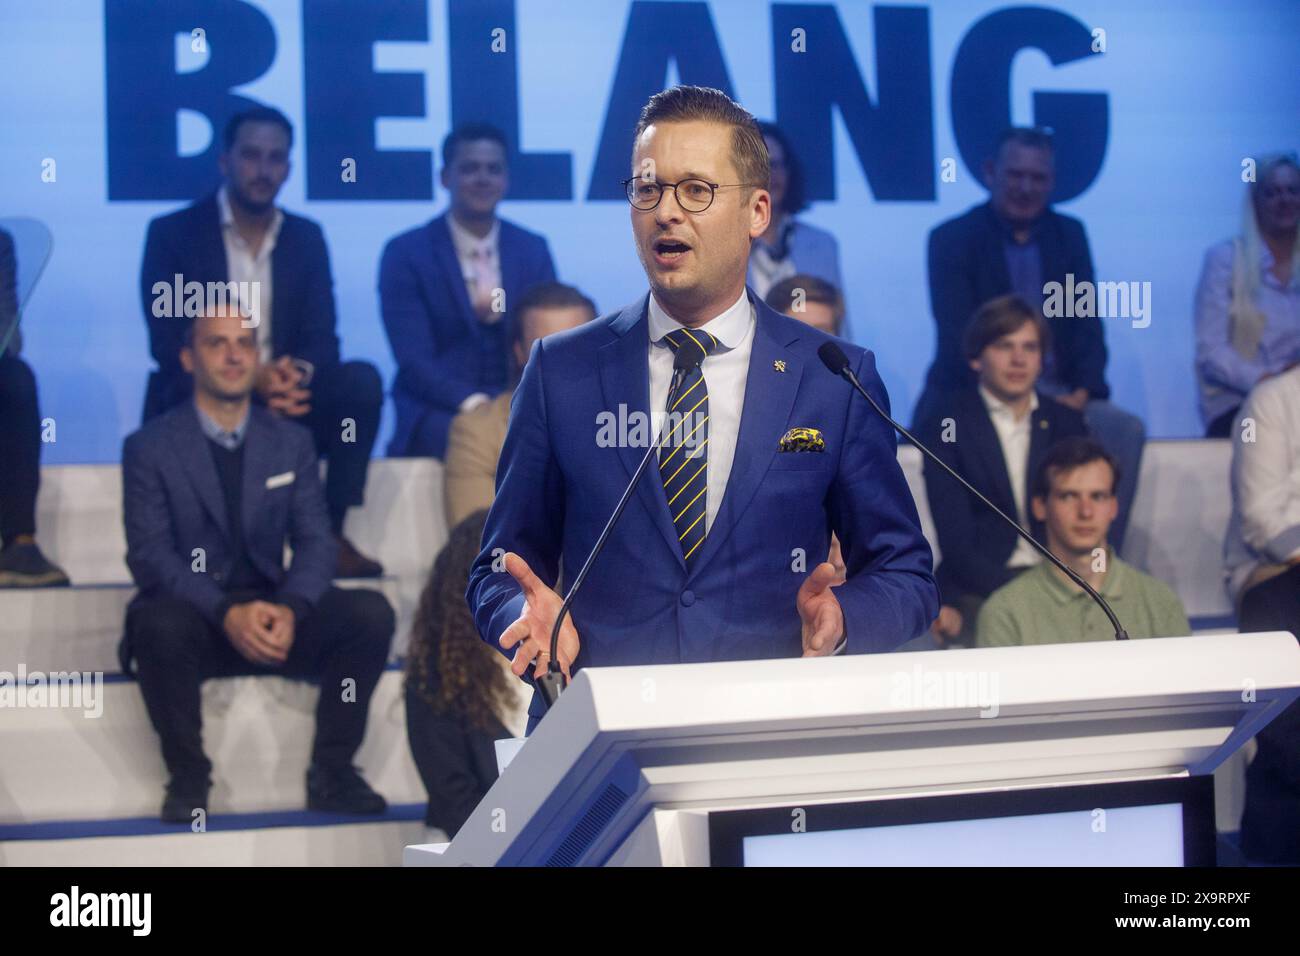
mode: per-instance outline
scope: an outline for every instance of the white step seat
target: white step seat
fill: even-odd
[[[132,682],[118,680],[102,685],[102,715],[95,718],[76,708],[6,708],[0,726],[0,752],[5,755],[5,772],[0,777],[0,835],[7,825],[51,821],[92,821],[156,817],[166,779],[157,736],[149,721],[138,687]],[[307,683],[272,677],[240,677],[207,681],[203,691],[204,745],[214,766],[209,815],[304,809],[305,777],[314,730],[314,711],[318,690]],[[401,672],[392,668],[382,675],[371,702],[366,738],[355,760],[370,784],[392,804],[422,804],[427,798],[408,750]]]
[[[424,833],[422,818],[359,823],[335,823],[328,825],[257,827],[196,833],[186,831],[141,835],[0,842],[0,866],[119,867],[123,865],[140,866],[400,866],[404,846],[422,841]]]
[[[56,588],[0,590],[0,671],[16,672],[20,662],[28,672],[84,671],[117,674],[121,670],[117,656],[117,646],[123,631],[126,608],[135,590],[130,584],[105,584]],[[370,580],[340,580],[335,583],[343,588],[368,588],[381,591],[396,609],[401,602],[401,583],[395,576]],[[398,634],[409,635],[409,621],[404,625],[399,617]],[[393,656],[398,655],[398,643],[395,638]]]

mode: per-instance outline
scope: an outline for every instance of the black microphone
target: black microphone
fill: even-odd
[[[833,342],[826,342],[818,348],[818,355],[829,371],[846,379],[870,404],[875,411],[894,429],[914,445],[930,460],[941,467],[972,494],[1002,518],[1026,541],[1090,595],[1106,614],[1115,631],[1115,640],[1129,640],[1128,636],[1111,607],[1095,589],[1015,521],[1000,509],[885,412],[860,383],[843,351]]]
[[[547,710],[553,705],[564,689],[564,677],[558,663],[558,641],[563,621],[575,596],[605,544],[643,474],[668,434],[671,416],[666,416],[658,441],[652,442],[565,597],[552,630],[546,672],[535,682],[540,690]],[[674,354],[673,363],[674,373],[668,394],[670,398],[678,391],[688,371],[701,364],[705,353],[697,348],[678,348]]]

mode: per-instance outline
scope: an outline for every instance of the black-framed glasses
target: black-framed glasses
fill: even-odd
[[[675,183],[664,183],[639,177],[633,177],[623,181],[629,203],[638,210],[647,211],[655,209],[661,201],[665,189],[672,187],[678,205],[685,211],[693,213],[703,212],[713,203],[717,189],[723,188],[756,187],[756,184],[718,184],[695,178],[688,178]]]

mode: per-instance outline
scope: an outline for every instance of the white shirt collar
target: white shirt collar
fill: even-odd
[[[234,220],[226,188],[223,184],[218,191],[217,196],[220,224],[223,232],[233,231],[233,235],[242,241],[242,237],[234,227]],[[263,252],[273,247],[284,218],[283,211],[275,206],[271,224],[263,242]]]
[[[991,417],[1001,417],[1014,422],[1016,419],[1010,405],[1000,400],[980,383],[978,390],[987,410]],[[1039,406],[1039,402],[1036,390],[1030,392],[1028,411],[1022,421],[1028,421]]]
[[[460,224],[452,213],[448,211],[447,220],[457,254],[462,258],[472,255],[474,249],[484,244],[493,251],[497,248],[500,224],[500,219],[494,219],[491,229],[486,236],[481,239]]]
[[[738,299],[727,309],[700,327],[718,340],[723,351],[737,348],[744,339],[753,320],[753,310],[747,298],[747,290],[742,290]],[[652,343],[659,343],[666,334],[685,326],[669,316],[651,293],[649,300],[648,314],[649,336]]]

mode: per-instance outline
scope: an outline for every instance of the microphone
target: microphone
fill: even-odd
[[[550,638],[550,652],[546,672],[534,682],[540,690],[547,710],[553,705],[564,690],[564,678],[558,663],[558,650],[559,634],[565,617],[576,595],[605,544],[643,474],[666,438],[672,416],[667,416],[658,439],[651,443],[592,549],[567,593],[555,621]],[[687,373],[702,362],[704,354],[699,348],[678,348],[674,354],[673,361],[674,372],[668,394],[671,398],[679,389]]]
[[[985,505],[1001,517],[1026,541],[1091,596],[1107,616],[1115,631],[1115,640],[1128,640],[1129,636],[1108,603],[1093,587],[1010,517],[976,489],[909,432],[889,416],[864,388],[850,366],[849,360],[836,343],[828,341],[819,347],[818,354],[824,365],[834,374],[844,378],[867,400],[878,415],[922,452],[928,459],[938,465]]]

